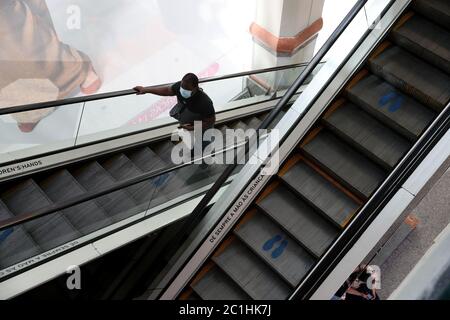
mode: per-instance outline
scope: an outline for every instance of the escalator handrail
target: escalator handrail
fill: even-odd
[[[69,106],[82,103],[119,97],[136,94],[136,91],[132,89],[116,91],[111,92],[91,95],[87,96],[70,98],[44,102],[15,106],[0,109],[0,116],[10,114],[48,108]],[[297,68],[302,67],[306,67],[309,63],[297,63],[288,65],[266,68],[251,71],[247,71],[220,76],[204,78],[199,80],[199,83],[205,83],[219,81],[264,73]],[[170,83],[166,84],[162,84],[151,86],[149,87],[157,87],[170,85]]]
[[[232,146],[227,146],[217,152],[212,153],[208,155],[193,159],[187,162],[177,165],[160,169],[139,175],[135,177],[115,183],[99,191],[87,192],[73,198],[50,205],[35,211],[22,214],[0,221],[0,232],[6,229],[50,215],[62,210],[75,206],[111,193],[158,177],[181,169],[191,165],[199,161],[214,157],[231,150],[243,147],[246,142],[239,142],[241,143],[236,143]]]
[[[351,23],[364,7],[368,0],[360,0],[356,3],[327,40],[305,69],[295,81],[275,107],[265,119],[258,128],[257,131],[266,129],[288,103],[297,91],[305,82],[318,65]],[[184,223],[180,233],[174,236],[173,239],[184,239],[187,233],[191,231],[198,223],[202,219],[207,207],[212,199],[221,188],[223,184],[227,181],[237,165],[236,158],[233,164],[229,164],[222,174],[208,191],[202,198],[199,203],[188,217]],[[310,103],[297,121],[297,124],[305,116],[312,107],[314,103]],[[159,296],[160,298],[167,288],[173,281],[178,274],[176,273],[161,292]],[[179,270],[183,268],[195,252],[192,252],[189,257],[182,265]],[[247,139],[245,150],[248,150],[249,139]]]

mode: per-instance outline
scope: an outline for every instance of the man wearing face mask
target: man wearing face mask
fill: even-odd
[[[203,132],[208,129],[213,127],[215,122],[215,112],[212,100],[208,96],[199,86],[199,81],[197,76],[192,73],[188,73],[183,77],[181,81],[177,82],[170,86],[151,87],[147,88],[140,86],[134,88],[138,95],[149,93],[164,96],[177,96],[177,100],[178,102],[170,112],[171,117],[172,117],[179,121],[180,127],[189,132],[192,142],[193,138],[194,122],[201,121]],[[206,143],[202,143],[203,150],[206,146]]]

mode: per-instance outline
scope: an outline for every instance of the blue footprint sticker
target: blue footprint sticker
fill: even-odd
[[[0,243],[1,243],[7,239],[13,232],[15,230],[12,228],[10,228],[5,230],[1,233],[0,234]]]
[[[264,251],[268,251],[272,249],[275,244],[281,240],[282,240],[282,236],[281,235],[277,235],[270,239],[263,245],[263,249]]]
[[[288,242],[287,240],[283,240],[279,247],[274,250],[271,255],[273,259],[277,259],[278,258],[282,255],[288,244]]]
[[[170,174],[168,173],[159,176],[152,181],[154,182],[152,182],[155,187],[159,187],[163,185],[167,180],[168,179]]]
[[[383,107],[389,104],[389,109],[388,107],[389,112],[393,113],[398,111],[401,107],[403,105],[404,99],[399,93],[395,92],[390,92],[380,98],[379,103],[379,107]]]

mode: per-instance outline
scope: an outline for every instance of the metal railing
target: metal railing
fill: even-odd
[[[17,106],[14,106],[0,109],[0,116],[10,114],[48,108],[67,106],[93,101],[113,98],[136,94],[136,91],[132,89],[116,91],[105,93],[97,94],[81,97],[77,97],[58,100],[45,102],[35,103]],[[285,70],[303,67],[307,67],[308,63],[299,63],[287,65],[260,69],[230,74],[222,76],[212,77],[200,79],[198,83],[205,83],[225,80],[235,78],[243,77],[252,75]],[[170,85],[172,83],[163,84],[147,87],[158,87]]]

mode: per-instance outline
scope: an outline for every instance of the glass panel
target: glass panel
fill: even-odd
[[[176,97],[164,97],[149,94],[141,96],[133,95],[87,102],[80,128],[77,144],[81,144],[154,127],[174,123],[174,119],[169,117],[170,110],[176,103]],[[201,83],[200,86],[210,97],[215,105],[216,113],[243,105],[266,101],[272,98],[275,93],[286,90],[305,68],[299,67],[290,69],[222,80]]]
[[[84,143],[112,137],[140,130],[174,122],[174,120],[168,117],[170,109],[176,104],[176,97],[163,97],[150,94],[144,95],[130,95],[112,98],[86,102],[86,106],[82,121],[80,128],[79,138],[76,144],[82,144]]]
[[[150,94],[138,96],[133,94],[125,96],[104,99],[71,105],[0,116],[0,154],[4,155],[0,162],[4,162],[36,155],[69,147],[111,138],[121,135],[175,123],[174,119],[169,116],[169,112],[176,103],[176,97],[162,97]],[[298,67],[289,69],[256,74],[216,81],[208,81],[200,84],[201,88],[210,96],[214,103],[217,112],[269,100],[276,96],[280,97],[301,73],[305,67]]]
[[[14,159],[33,155],[69,147],[74,146],[82,113],[83,103],[59,107],[43,109],[0,116],[0,155],[7,154]]]

